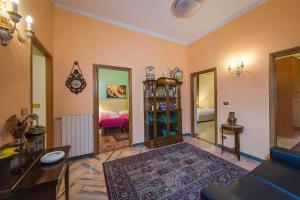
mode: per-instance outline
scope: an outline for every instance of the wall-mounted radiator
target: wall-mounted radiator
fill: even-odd
[[[94,146],[93,148],[94,143],[93,134],[93,116],[89,114],[85,115],[74,115],[62,116],[62,146],[69,145],[71,146],[70,155],[70,157],[74,157],[89,154],[94,152]]]

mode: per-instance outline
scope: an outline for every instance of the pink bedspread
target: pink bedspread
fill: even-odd
[[[124,114],[116,117],[107,116],[103,116],[99,118],[99,128],[109,128],[119,126],[124,126],[122,127],[127,128],[128,126],[128,114]]]

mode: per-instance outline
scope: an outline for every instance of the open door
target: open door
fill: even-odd
[[[32,105],[31,109],[31,113],[37,114],[39,117],[39,125],[46,127],[45,144],[45,148],[52,148],[54,139],[53,138],[53,90],[52,81],[53,77],[52,66],[52,57],[49,53],[44,47],[38,40],[37,38],[33,38],[32,42],[31,55],[31,105]]]
[[[197,138],[201,139],[214,144],[217,144],[217,104],[216,73],[216,69],[215,68],[211,69],[198,72],[191,74],[191,102],[192,118],[191,122],[192,130],[192,135]]]

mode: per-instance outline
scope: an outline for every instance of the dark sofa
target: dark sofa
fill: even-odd
[[[224,189],[215,184],[210,185],[201,191],[201,200],[300,200],[300,153],[298,152],[277,147],[275,147],[270,150],[270,160],[264,162],[247,175],[227,189]]]

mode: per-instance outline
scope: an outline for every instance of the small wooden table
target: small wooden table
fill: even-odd
[[[222,143],[221,150],[222,148],[222,153],[223,155],[224,147],[224,138],[225,138],[224,134],[224,130],[229,131],[233,133],[234,133],[235,141],[235,145],[234,149],[230,149],[228,150],[233,150],[236,154],[239,161],[240,161],[240,135],[243,131],[244,127],[240,125],[236,125],[222,124],[221,127],[222,139]]]
[[[69,198],[69,160],[68,162],[69,156],[70,146],[63,146],[65,147],[60,147],[48,149],[45,150],[44,153],[55,151],[64,151],[65,153],[64,159],[55,164],[50,165],[46,166],[41,163],[39,159],[37,161],[25,175],[20,181],[12,193],[13,197],[12,199],[17,200],[31,200],[35,199],[52,200],[57,200],[58,190],[63,178],[65,181],[65,199],[68,200]]]

